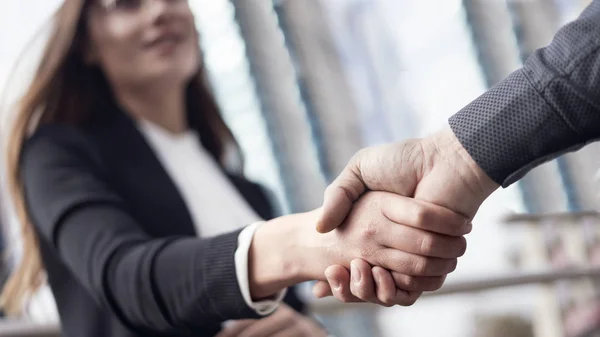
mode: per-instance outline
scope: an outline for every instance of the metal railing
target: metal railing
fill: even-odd
[[[577,279],[582,278],[600,278],[600,267],[579,267],[562,270],[554,270],[541,272],[521,273],[514,275],[459,281],[447,284],[437,291],[424,293],[423,297],[428,298],[432,297],[466,293],[470,293],[517,286],[537,284],[546,284],[561,280]],[[358,306],[366,310],[378,310],[380,307],[374,304],[366,303],[342,303],[332,298],[327,298],[313,302],[310,306],[311,311],[317,314],[329,314],[350,308]]]

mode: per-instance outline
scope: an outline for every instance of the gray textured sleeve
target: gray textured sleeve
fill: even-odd
[[[531,169],[566,152],[578,149],[600,137],[600,0],[594,0],[578,19],[567,25],[558,32],[549,46],[537,50],[526,62],[523,68],[519,69],[450,118],[449,123],[457,138],[477,163],[493,180],[505,187],[520,179]]]

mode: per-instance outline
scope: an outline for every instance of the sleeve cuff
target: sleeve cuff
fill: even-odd
[[[536,90],[525,75],[525,71],[521,69],[515,72],[471,103],[449,119],[450,126],[462,145],[480,167],[497,183],[506,187],[523,177],[531,169],[564,153],[572,150],[571,146],[581,143],[580,137],[569,128],[561,118]]]
[[[236,274],[241,293],[246,304],[255,311],[258,315],[265,316],[270,314],[276,310],[286,294],[287,288],[279,292],[271,299],[257,301],[253,301],[250,294],[248,271],[248,253],[255,231],[263,222],[256,222],[241,231],[238,237],[238,246],[235,252],[235,262]]]

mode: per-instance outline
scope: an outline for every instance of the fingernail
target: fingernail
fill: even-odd
[[[351,263],[351,270],[352,278],[355,283],[359,283],[361,279],[361,274],[359,268],[354,264],[356,263]]]

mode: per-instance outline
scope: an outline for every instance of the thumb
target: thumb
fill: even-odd
[[[323,206],[320,214],[317,220],[316,228],[319,233],[326,233],[340,226],[352,208],[354,202],[365,192],[366,188],[361,175],[358,164],[358,153],[353,158],[340,174],[325,191]]]

